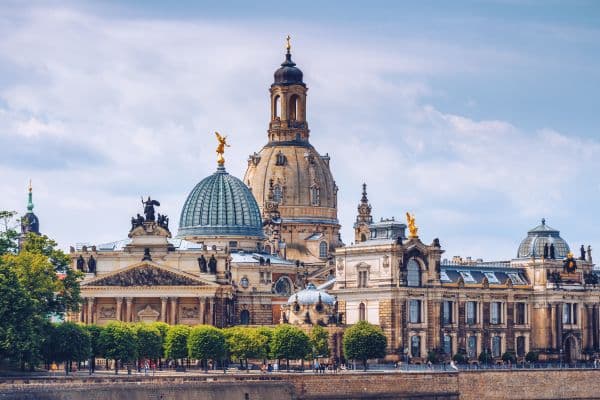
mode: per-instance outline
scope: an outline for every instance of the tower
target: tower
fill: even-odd
[[[303,80],[303,73],[292,60],[291,47],[288,36],[284,61],[274,74],[274,81],[269,89],[271,102],[267,144],[257,153],[250,155],[244,181],[249,186],[259,205],[264,220],[268,220],[273,201],[277,204],[277,209],[281,217],[281,240],[282,244],[280,254],[306,263],[323,264],[329,259],[332,250],[342,244],[339,235],[340,226],[337,217],[337,188],[329,167],[329,155],[321,156],[310,143],[307,119],[307,87]]]
[[[30,181],[28,192],[28,197],[27,212],[21,219],[21,233],[19,239],[19,247],[20,249],[28,233],[34,233],[38,235],[40,234],[39,227],[39,220],[37,216],[33,213],[34,206],[32,198],[32,186]]]
[[[363,183],[363,187],[362,196],[360,202],[358,206],[358,212],[354,226],[355,234],[355,243],[366,241],[369,237],[370,233],[369,225],[373,223],[373,219],[371,214],[372,208],[368,201],[366,187],[366,183]]]

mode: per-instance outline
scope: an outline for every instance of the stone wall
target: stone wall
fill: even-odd
[[[260,375],[234,374],[205,376],[181,375],[174,377],[102,377],[35,380],[6,379],[0,382],[0,399],[79,400],[113,400],[125,398],[135,400],[190,400],[199,398],[211,400],[233,400],[276,399],[280,400],[395,399],[474,400],[585,399],[600,399],[600,370],[505,370],[489,371],[404,373],[400,372],[372,373],[345,373],[336,375],[290,374],[276,374]]]

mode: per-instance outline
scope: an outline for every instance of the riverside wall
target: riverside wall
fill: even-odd
[[[47,400],[114,400],[118,399],[147,400],[193,400],[197,399],[218,400],[292,400],[383,399],[412,400],[421,399],[444,400],[472,400],[487,399],[491,400],[590,399],[600,399],[600,370],[572,369],[568,370],[507,370],[451,372],[427,372],[345,373],[336,375],[288,374],[249,375],[243,374],[212,375],[208,376],[186,374],[178,376],[135,377],[131,376],[34,379],[0,379],[0,400],[26,399]]]

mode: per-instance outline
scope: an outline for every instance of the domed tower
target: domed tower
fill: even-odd
[[[21,234],[19,238],[19,246],[20,248],[28,233],[34,233],[40,236],[39,224],[39,220],[37,216],[33,213],[34,204],[32,198],[32,186],[30,181],[28,192],[28,199],[27,212],[21,219]]]
[[[203,244],[209,247],[213,245],[227,247],[232,250],[260,251],[264,238],[261,215],[258,205],[249,189],[241,180],[227,173],[223,162],[219,162],[216,172],[200,181],[192,190],[185,201],[181,214],[178,233],[177,237],[183,239]]]
[[[321,156],[309,142],[309,131],[306,116],[306,102],[307,88],[303,80],[303,73],[292,60],[288,35],[285,60],[274,74],[274,83],[270,86],[271,114],[268,132],[268,142],[260,151],[250,156],[244,180],[251,190],[258,203],[264,218],[268,203],[272,201],[277,203],[281,219],[281,255],[291,259],[296,259],[307,263],[322,264],[328,259],[332,250],[342,244],[339,235],[340,226],[337,217],[337,187],[329,167],[329,155]]]
[[[539,258],[564,259],[570,251],[568,244],[560,235],[559,231],[547,225],[545,219],[542,219],[541,224],[527,232],[527,237],[523,239],[518,249],[517,259],[530,258],[534,257]]]

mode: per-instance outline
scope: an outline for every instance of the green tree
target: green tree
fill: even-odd
[[[55,352],[55,361],[61,362],[65,362],[65,371],[67,375],[70,371],[70,366],[72,361],[82,361],[87,360],[91,353],[91,340],[89,331],[80,325],[70,322],[64,322],[56,325],[52,334],[57,336],[52,341],[56,347]]]
[[[224,333],[219,329],[209,325],[200,325],[191,329],[188,340],[189,357],[202,360],[206,370],[208,367],[208,360],[215,360],[222,359],[227,354],[227,346]]]
[[[9,253],[16,253],[18,250],[18,244],[17,242],[19,235],[16,229],[17,228],[17,224],[15,216],[18,214],[14,211],[0,211],[0,256]]]
[[[304,359],[309,354],[311,349],[309,337],[300,329],[287,324],[283,324],[274,328],[270,344],[272,355],[279,360],[282,359],[286,359],[286,365],[288,371],[290,359]]]
[[[158,359],[163,353],[162,345],[163,345],[160,332],[156,327],[141,323],[135,325],[135,330],[137,337],[137,353],[139,358]]]
[[[365,321],[361,321],[346,330],[343,339],[343,345],[344,353],[348,359],[353,359],[362,360],[365,372],[367,368],[367,360],[373,358],[379,358],[385,356],[385,351],[387,343],[386,337],[380,327],[372,325]]]
[[[124,363],[130,362],[136,359],[137,355],[137,338],[134,329],[130,325],[120,322],[112,322],[105,326],[100,335],[100,339],[101,347],[106,358],[115,360],[115,374],[118,374],[118,368],[119,362]]]
[[[325,357],[329,356],[329,343],[328,345],[329,333],[322,326],[317,325],[312,328],[310,335],[310,340],[313,351],[315,356],[320,356]]]
[[[186,358],[188,354],[188,337],[190,333],[190,327],[183,325],[170,326],[165,339],[165,357],[170,359],[177,360]]]
[[[264,358],[268,356],[267,349],[265,344],[269,339],[259,333],[258,329],[245,327],[233,327],[224,330],[227,346],[230,356],[239,360],[242,367],[248,368],[248,358]]]
[[[90,356],[90,366],[91,372],[95,372],[95,358],[104,356],[104,349],[102,348],[101,335],[104,327],[94,324],[84,325],[84,327],[88,332],[90,336],[90,343],[91,347]]]

